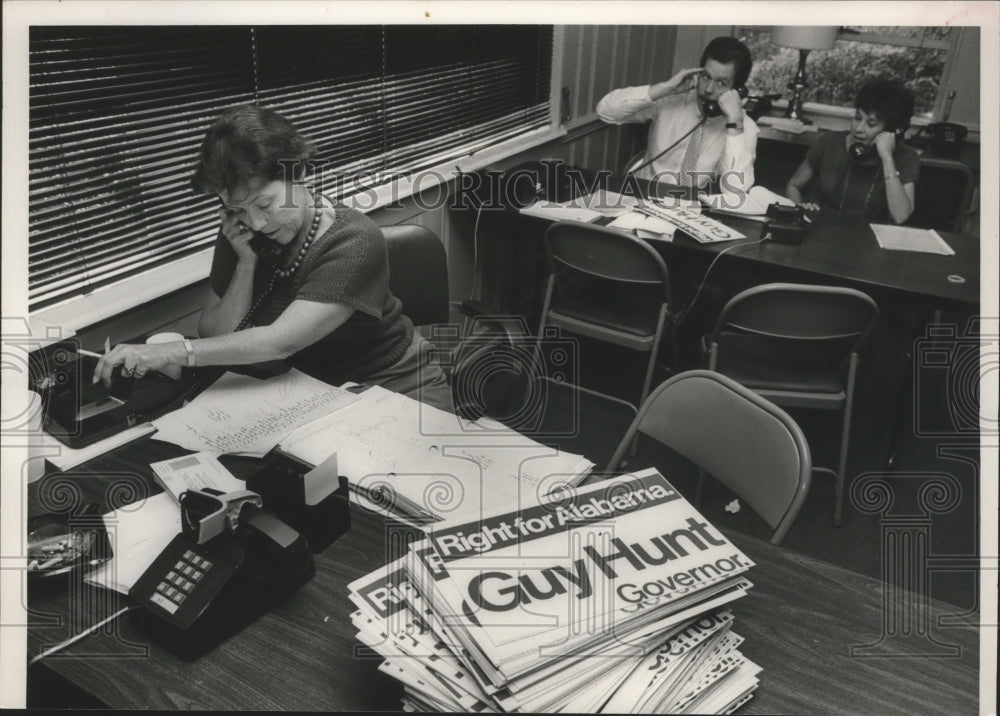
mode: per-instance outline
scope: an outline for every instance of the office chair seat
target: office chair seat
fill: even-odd
[[[656,313],[651,313],[649,303],[638,304],[634,301],[627,302],[610,298],[606,295],[585,295],[564,299],[550,309],[548,320],[552,323],[576,323],[576,332],[586,332],[586,324],[595,324],[600,327],[600,334],[592,337],[603,337],[608,330],[651,340],[656,333],[657,328]],[[567,329],[575,326],[566,325]]]
[[[791,342],[776,343],[772,337],[749,334],[723,333],[719,340],[716,370],[733,378],[742,384],[760,391],[774,391],[818,394],[841,402],[845,397],[840,367],[832,362],[826,352],[816,345]]]

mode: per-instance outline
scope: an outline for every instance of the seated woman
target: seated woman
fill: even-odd
[[[920,168],[917,152],[898,141],[909,126],[914,107],[913,93],[898,81],[876,80],[863,85],[857,96],[855,114],[850,132],[829,132],[821,135],[787,184],[785,195],[808,210],[823,210],[861,216],[870,222],[902,224],[913,212],[915,186]]]
[[[202,311],[197,340],[149,345],[119,344],[99,362],[94,378],[109,382],[114,366],[121,365],[123,374],[137,376],[172,365],[245,365],[283,359],[297,369],[333,385],[354,381],[385,387],[446,410],[452,410],[451,390],[440,367],[429,359],[433,347],[417,333],[388,286],[389,269],[384,235],[376,224],[360,212],[335,203],[306,186],[304,180],[316,148],[279,113],[248,104],[227,110],[214,122],[204,138],[192,186],[198,192],[219,196],[222,222],[210,273],[211,294]]]

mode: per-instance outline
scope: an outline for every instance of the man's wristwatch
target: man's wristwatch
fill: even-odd
[[[740,131],[744,130],[741,124],[733,122],[728,122],[724,125],[727,130],[731,129]]]
[[[184,339],[183,342],[187,358],[187,367],[195,367],[195,354],[192,343],[190,339]]]

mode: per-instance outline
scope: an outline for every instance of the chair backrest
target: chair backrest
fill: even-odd
[[[722,310],[712,335],[712,343],[718,342],[723,332],[734,331],[791,340],[845,343],[851,352],[855,352],[873,328],[878,316],[878,307],[867,294],[851,288],[802,284],[772,283],[750,288],[731,298]]]
[[[662,286],[664,301],[669,303],[670,297],[669,275],[664,261],[657,251],[644,240],[613,230],[581,222],[566,221],[553,223],[547,230],[545,236],[545,244],[551,267],[555,273],[561,268],[567,268],[594,277],[637,286]]]
[[[445,324],[450,320],[448,271],[446,253],[442,242],[431,230],[418,225],[404,224],[381,227],[386,240],[390,273],[389,284],[391,292],[402,301],[404,313],[417,325]]]
[[[638,431],[675,451],[723,483],[743,499],[775,530],[770,542],[780,544],[797,515],[809,490],[812,469],[810,451],[801,429],[785,411],[724,375],[707,370],[694,370],[679,374],[665,381],[648,396],[608,464],[608,473],[616,470]]]
[[[928,157],[921,157],[918,180],[915,188],[914,211],[906,223],[911,226],[959,233],[963,230],[965,214],[970,208],[973,192],[973,183],[970,169],[965,163],[956,160]]]

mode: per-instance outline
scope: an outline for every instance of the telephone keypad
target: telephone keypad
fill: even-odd
[[[177,561],[173,567],[156,587],[152,600],[171,614],[177,611],[194,587],[197,582],[203,578],[212,565],[210,561],[201,557],[190,550],[186,550],[182,559]]]
[[[245,555],[243,548],[233,539],[215,540],[204,545],[193,546],[185,534],[178,534],[146,570],[129,592],[130,597],[154,609],[157,615],[183,630],[193,624],[225,587],[243,562]]]

